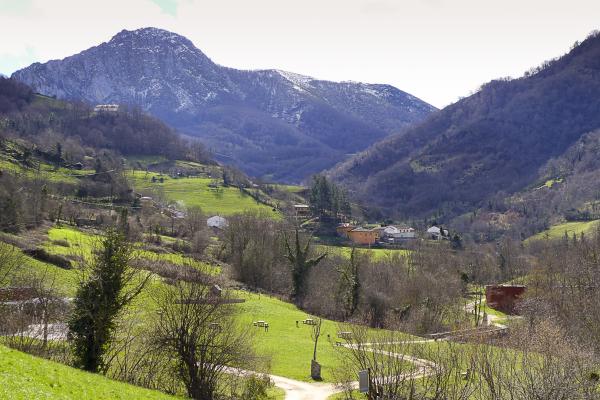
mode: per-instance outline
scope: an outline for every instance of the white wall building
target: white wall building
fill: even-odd
[[[415,239],[415,231],[413,228],[404,226],[399,227],[393,226],[386,226],[383,230],[381,235],[384,241],[390,242],[394,242],[402,240],[411,239]]]
[[[207,219],[207,226],[212,227],[210,228],[224,229],[228,226],[228,222],[227,221],[224,217],[218,216],[214,216]]]

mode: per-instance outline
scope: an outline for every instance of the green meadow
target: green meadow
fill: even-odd
[[[59,399],[96,399],[100,400],[135,399],[153,400],[172,399],[177,398],[159,392],[141,388],[109,379],[99,374],[88,373],[65,365],[32,356],[0,345],[0,398],[18,400]]]
[[[79,177],[95,173],[95,170],[80,170],[68,169],[63,167],[57,168],[49,164],[44,163],[40,163],[35,167],[27,168],[15,161],[2,156],[0,156],[0,170],[9,171],[14,173],[23,174],[30,179],[35,179],[39,178],[52,183],[58,183],[77,184],[79,180]]]
[[[597,227],[599,221],[584,221],[580,222],[568,222],[556,225],[555,225],[544,231],[538,233],[526,239],[526,242],[535,240],[556,239],[564,238],[565,234],[572,238],[573,234],[578,235],[590,233]]]
[[[293,305],[273,297],[240,291],[236,291],[233,295],[243,298],[245,302],[239,305],[239,319],[241,324],[255,330],[257,354],[271,358],[271,373],[298,380],[310,381],[310,363],[313,351],[311,332],[312,327],[301,322],[310,316]],[[44,247],[52,253],[86,258],[90,256],[94,245],[100,237],[88,232],[83,232],[71,227],[56,227],[50,229]],[[322,365],[323,379],[331,382],[333,369],[340,366],[340,361],[336,355],[336,351],[346,351],[334,346],[337,339],[338,322],[323,319],[322,334],[318,344],[317,359]],[[46,274],[47,278],[52,279],[63,295],[72,297],[75,293],[79,277],[77,270],[66,270],[25,257],[27,261],[22,273]],[[156,307],[154,300],[164,287],[162,279],[155,277],[131,306],[134,314],[151,324],[153,313]],[[219,273],[218,269],[176,253],[156,253],[140,249],[140,257],[157,258],[179,265],[188,264],[212,273]],[[269,322],[269,329],[266,333],[263,328],[253,327],[252,322],[262,320]],[[296,320],[300,322],[296,328]]]
[[[393,249],[375,248],[371,249],[365,248],[357,248],[357,252],[360,254],[366,254],[376,261],[381,261],[395,257],[401,256],[404,257],[410,255],[410,250],[402,249]],[[321,253],[325,252],[329,254],[349,259],[352,251],[352,247],[344,246],[320,245],[316,245],[317,251]]]
[[[269,325],[268,332],[260,327],[253,327],[256,331],[256,347],[259,355],[263,355],[272,357],[271,373],[277,375],[303,381],[312,381],[310,374],[310,363],[312,358],[314,343],[311,337],[312,326],[303,324],[302,321],[312,317],[292,304],[284,302],[273,297],[245,292],[235,292],[239,296],[247,301],[240,305],[240,318],[242,323],[251,326],[254,321],[266,321]],[[320,337],[317,350],[317,361],[321,364],[323,380],[327,382],[332,382],[332,371],[342,366],[337,352],[346,350],[336,346],[338,327],[338,323],[334,321],[323,319]],[[299,321],[298,328],[295,321]],[[411,338],[408,334],[405,338]]]
[[[229,215],[249,210],[261,210],[277,218],[280,214],[268,206],[258,202],[253,198],[237,188],[231,187],[223,187],[221,182],[217,187],[211,187],[214,182],[211,178],[192,177],[188,178],[173,178],[158,173],[141,171],[128,171],[127,176],[136,191],[146,194],[152,197],[164,195],[166,199],[186,207],[198,206],[208,215],[218,214],[223,215]],[[151,182],[154,176],[157,182]],[[158,181],[162,178],[163,182]]]
[[[48,232],[48,240],[43,246],[52,253],[78,257],[89,257],[94,247],[100,244],[101,237],[93,234],[81,231],[71,227],[64,226],[51,228]],[[154,261],[163,261],[177,265],[189,265],[201,271],[212,274],[217,274],[221,271],[217,268],[178,253],[158,253],[142,249],[140,244],[136,244],[137,248],[135,251],[137,257]],[[62,244],[68,244],[66,247]]]

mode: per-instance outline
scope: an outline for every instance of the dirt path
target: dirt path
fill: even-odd
[[[284,390],[286,394],[285,400],[324,400],[334,394],[341,392],[341,390],[333,384],[325,383],[312,383],[299,381],[274,375],[270,375],[271,380],[273,381],[274,385]],[[409,361],[420,367],[420,371],[411,373],[416,378],[421,377],[427,374],[429,369],[436,366],[431,361],[417,358],[404,354],[399,354],[381,350],[369,349],[367,348],[377,345],[381,345],[399,343],[426,343],[434,341],[432,340],[416,340],[412,341],[407,341],[384,343],[367,343],[363,344],[366,348],[365,350],[390,356]],[[358,388],[358,382],[353,382],[353,387]],[[352,345],[345,344],[341,346],[351,348]]]
[[[284,390],[286,394],[285,397],[286,400],[325,400],[330,396],[341,391],[332,384],[322,383],[312,383],[304,382],[278,376],[270,375],[271,379],[276,386]]]
[[[305,382],[279,376],[275,375],[268,375],[275,386],[285,391],[285,400],[325,400],[331,396],[343,390],[330,383]],[[375,346],[380,345],[423,343],[429,343],[435,341],[431,339],[417,339],[415,340],[407,340],[377,343],[363,343],[362,345],[365,350],[381,354],[411,362],[420,368],[418,371],[413,371],[409,374],[416,379],[429,374],[431,369],[435,367],[434,363],[428,360],[421,359],[405,354],[400,354],[382,350],[372,349]],[[233,368],[226,368],[225,372],[241,375],[252,375],[258,373],[250,371]],[[347,348],[354,348],[353,344],[341,344]],[[352,386],[358,390],[358,382],[353,382]]]

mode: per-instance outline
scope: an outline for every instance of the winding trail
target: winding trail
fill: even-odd
[[[314,383],[299,381],[274,375],[269,375],[275,386],[285,390],[285,400],[325,400],[331,396],[344,390],[335,385],[330,383]],[[406,354],[402,354],[381,350],[370,349],[368,348],[377,345],[382,345],[428,343],[435,341],[432,339],[423,340],[405,341],[378,343],[364,343],[360,345],[366,350],[411,362],[421,368],[417,373],[413,372],[409,375],[416,379],[427,375],[430,369],[434,368],[435,364],[431,361],[417,358]],[[355,349],[356,345],[346,344],[342,344],[343,347]],[[358,382],[353,382],[352,387],[358,390]]]

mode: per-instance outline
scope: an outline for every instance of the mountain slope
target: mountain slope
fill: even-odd
[[[387,136],[423,119],[436,109],[424,102],[389,85],[377,85],[349,82],[335,83],[277,70],[245,71],[222,67],[213,62],[187,39],[176,34],[155,28],[146,28],[133,31],[121,31],[109,41],[70,57],[41,64],[37,63],[14,73],[13,77],[28,84],[41,93],[62,98],[83,100],[92,103],[121,103],[137,105],[185,133],[199,137],[224,160],[235,163],[248,173],[259,176],[268,175],[277,179],[296,181],[343,160],[348,153],[354,153]]]
[[[519,79],[491,81],[477,93],[441,110],[423,123],[410,129],[403,135],[390,137],[335,168],[331,175],[355,191],[359,197],[402,215],[440,215],[453,216],[483,205],[492,197],[521,190],[538,179],[538,171],[550,158],[559,156],[584,134],[600,126],[600,37],[593,35],[565,56],[541,67]]]

